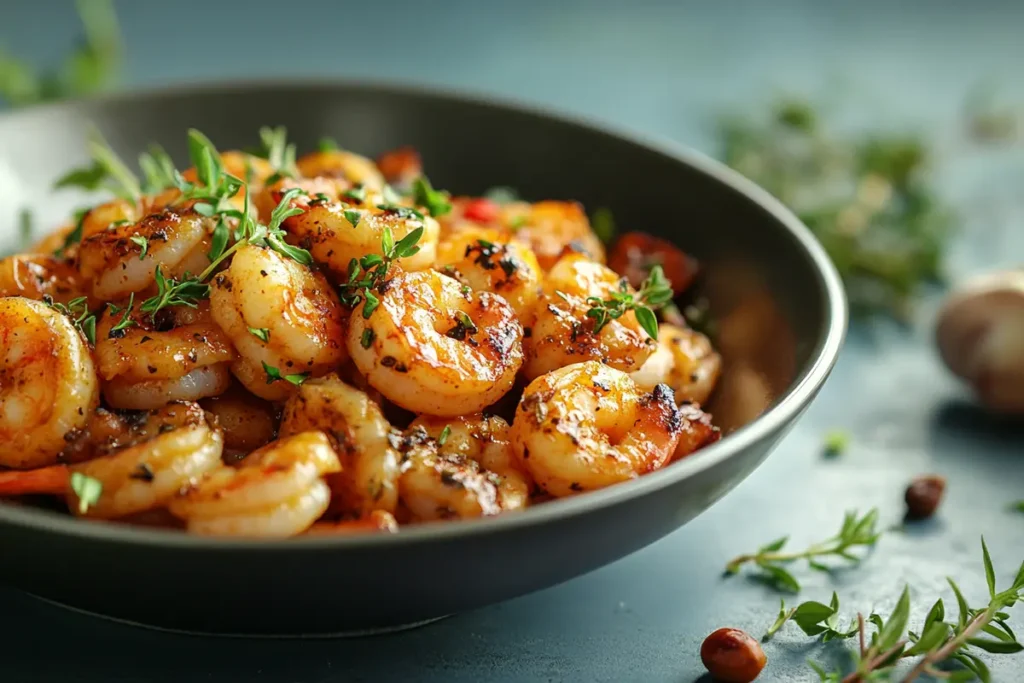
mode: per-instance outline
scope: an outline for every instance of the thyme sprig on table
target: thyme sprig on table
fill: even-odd
[[[859,644],[853,672],[827,671],[818,663],[808,662],[823,683],[865,683],[869,681],[898,681],[910,683],[925,675],[941,680],[990,682],[991,678],[988,667],[977,653],[1010,654],[1024,650],[1008,623],[1008,610],[1024,597],[1024,563],[1020,567],[1010,587],[997,592],[995,574],[988,548],[982,538],[982,556],[989,596],[988,605],[980,608],[970,608],[956,582],[947,579],[957,601],[958,617],[947,619],[944,601],[940,598],[933,604],[918,631],[908,630],[910,611],[909,588],[905,587],[888,619],[872,612],[866,619],[860,613],[844,628],[840,626],[839,601],[834,592],[829,606],[810,600],[788,611],[783,604],[778,617],[764,636],[768,639],[791,620],[807,635],[827,640],[857,637]],[[915,659],[907,673],[900,677],[896,667],[903,661]],[[964,668],[955,670],[938,667],[949,660],[957,662]],[[868,638],[866,624],[871,624],[875,629]]]
[[[853,549],[873,546],[882,534],[877,528],[878,510],[874,508],[861,516],[855,511],[847,512],[839,531],[834,535],[822,541],[812,544],[803,550],[788,552],[783,550],[790,537],[785,536],[762,546],[754,553],[741,555],[730,561],[724,570],[730,575],[738,573],[745,564],[754,564],[759,571],[759,576],[778,589],[796,593],[801,588],[798,580],[783,566],[801,559],[805,560],[811,569],[823,572],[831,572],[831,567],[820,561],[825,558],[838,558],[857,563],[862,559],[853,553]]]

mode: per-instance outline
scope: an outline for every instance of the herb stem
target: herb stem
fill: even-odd
[[[932,665],[944,661],[965,645],[968,639],[985,627],[1000,608],[999,604],[993,603],[985,610],[974,617],[961,632],[953,637],[938,649],[925,655],[911,671],[903,678],[902,683],[910,683],[925,673]]]

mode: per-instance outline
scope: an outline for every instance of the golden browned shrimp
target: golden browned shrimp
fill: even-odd
[[[222,393],[231,383],[230,365],[236,355],[228,337],[212,320],[209,301],[203,300],[194,307],[182,305],[162,309],[153,317],[139,311],[138,306],[105,309],[97,325],[96,357],[98,374],[104,380],[103,395],[109,406],[116,408],[143,410],[154,409],[172,401],[192,401]]]
[[[658,347],[640,369],[630,375],[643,390],[651,390],[658,384],[668,384],[674,391],[677,402],[706,403],[718,379],[721,367],[721,357],[713,348],[708,338],[700,332],[662,322],[659,328]]]
[[[181,212],[166,210],[149,216],[136,223],[126,223],[113,226],[84,239],[79,248],[79,266],[83,277],[92,282],[94,295],[99,299],[108,301],[126,298],[130,293],[143,291],[154,285],[156,268],[160,267],[164,276],[178,276],[189,270],[195,275],[197,266],[210,263],[204,256],[209,247],[208,237],[215,224],[214,220],[189,210]],[[146,251],[140,259],[144,246]]]
[[[397,482],[399,474],[399,455],[390,442],[391,426],[384,417],[378,405],[365,393],[344,383],[333,373],[322,378],[305,382],[284,406],[280,435],[286,436],[310,430],[321,430],[327,435],[342,464],[342,472],[330,476],[327,480],[332,492],[331,511],[349,515],[363,516],[377,509],[394,513],[397,503]]]
[[[478,291],[488,291],[502,296],[512,307],[518,317],[522,320],[532,308],[539,295],[542,272],[535,256],[525,245],[511,240],[506,234],[495,230],[469,229],[455,234],[439,244],[435,267],[442,272],[448,274]]]
[[[626,284],[613,271],[578,254],[570,254],[561,259],[549,273],[544,285],[544,292],[535,307],[529,335],[524,343],[526,355],[523,374],[530,380],[558,368],[589,360],[599,360],[618,370],[632,371],[640,368],[654,350],[656,343],[640,325],[631,310],[615,320],[610,320],[595,334],[595,318],[587,316],[593,305],[586,300],[590,297],[606,298]]]
[[[324,177],[332,177],[341,178],[354,185],[361,185],[376,190],[382,189],[384,185],[384,179],[376,164],[370,159],[351,152],[340,150],[328,150],[315,152],[305,155],[297,160],[296,165],[301,175],[307,178]]]
[[[684,427],[682,415],[677,408],[670,388],[660,384],[650,393],[642,392],[626,374],[593,360],[562,368],[536,379],[526,388],[513,423],[512,442],[520,462],[544,491],[559,497],[606,487],[661,468],[671,459]]]
[[[90,288],[83,280],[73,264],[48,255],[36,254],[22,254],[8,257],[0,260],[0,296],[18,296],[41,301],[47,296],[59,303],[66,304],[72,300],[90,294]]]
[[[0,466],[19,469],[37,468],[55,463],[65,444],[65,436],[83,427],[98,402],[99,386],[88,346],[80,334],[66,317],[42,303],[19,297],[0,298]]]
[[[232,455],[245,455],[275,439],[277,435],[280,410],[268,401],[258,398],[234,382],[225,392],[219,395],[204,399],[200,403],[205,410],[215,416],[219,425],[223,432],[225,453]]]
[[[460,519],[497,515],[502,512],[497,486],[498,476],[485,471],[476,460],[439,453],[437,443],[421,428],[409,432],[403,444],[403,469],[399,484],[401,501],[409,522]]]
[[[451,462],[475,460],[497,489],[497,500],[501,509],[505,511],[523,508],[528,504],[532,486],[530,476],[520,465],[514,454],[510,440],[510,427],[502,417],[478,413],[454,418],[420,416],[410,425],[409,430],[421,428],[431,437],[437,441],[439,456]]]
[[[111,454],[71,466],[70,470],[98,480],[103,487],[99,499],[84,512],[74,492],[69,495],[69,506],[76,511],[89,517],[115,518],[165,506],[177,493],[220,464],[223,443],[220,431],[209,423],[203,411],[196,403],[170,403],[151,414],[142,414],[140,420],[132,424],[132,433],[125,439],[132,444]]]
[[[204,535],[276,538],[297,535],[307,530],[327,509],[331,494],[323,479],[324,475],[340,471],[340,464],[325,435],[318,431],[310,431],[275,441],[252,453],[235,468],[223,467],[210,473],[190,491],[168,505],[172,514],[186,521],[188,532]]]
[[[210,296],[213,319],[229,336],[240,356],[232,365],[233,373],[249,391],[262,398],[274,401],[284,400],[294,392],[297,386],[286,377],[320,376],[335,368],[344,358],[344,335],[343,310],[334,291],[322,275],[270,249],[247,245],[236,250],[227,270],[214,277]]]
[[[291,207],[303,209],[303,213],[286,219],[283,226],[291,235],[294,242],[308,249],[315,260],[326,265],[337,274],[345,274],[351,259],[371,254],[383,255],[382,242],[386,229],[390,229],[394,242],[399,241],[413,231],[422,228],[423,232],[417,244],[420,249],[416,254],[401,259],[401,266],[407,270],[418,270],[430,267],[435,259],[439,228],[436,220],[411,206],[389,203],[379,191],[366,188],[353,188],[339,194],[339,184],[319,178],[309,181],[285,179],[269,189],[270,205],[276,205],[288,189],[298,186],[307,193],[292,198]]]
[[[364,302],[356,307],[349,320],[348,351],[356,366],[372,386],[397,405],[417,413],[453,416],[479,411],[496,401],[509,390],[522,363],[522,328],[506,300],[487,292],[480,293],[464,292],[458,281],[434,271],[396,274],[379,295],[379,307],[366,319],[363,315]]]

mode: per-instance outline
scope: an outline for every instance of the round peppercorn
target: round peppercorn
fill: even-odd
[[[756,679],[766,664],[767,658],[760,644],[746,632],[733,628],[722,628],[713,632],[704,640],[700,651],[702,662],[714,679],[723,683],[749,683]]]
[[[945,490],[946,482],[945,478],[937,475],[928,475],[915,478],[908,487],[905,494],[905,500],[907,507],[907,516],[912,519],[926,519],[933,515],[941,502]]]

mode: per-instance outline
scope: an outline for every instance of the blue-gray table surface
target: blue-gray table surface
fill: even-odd
[[[905,583],[911,583],[916,620],[945,589],[944,576],[958,576],[971,599],[985,596],[978,537],[985,534],[1001,575],[1014,571],[1024,557],[1024,516],[1006,511],[1007,502],[1024,497],[1024,427],[986,417],[971,406],[964,390],[945,374],[930,344],[934,301],[923,305],[910,332],[882,324],[854,326],[834,374],[812,408],[763,466],[708,512],[648,549],[564,585],[398,635],[343,641],[262,641],[193,638],[137,629],[70,613],[0,588],[0,681],[178,682],[199,680],[339,683],[343,681],[615,681],[690,682],[704,673],[697,652],[705,634],[725,624],[761,634],[778,608],[778,595],[751,580],[720,577],[726,559],[788,532],[798,544],[832,534],[846,509],[880,506],[886,524],[899,521],[904,483],[917,473],[938,472],[950,478],[949,493],[938,518],[904,533],[887,535],[859,568],[808,577],[801,599],[825,599],[836,588],[848,610],[889,609]],[[714,152],[711,123],[717,111],[737,106],[755,109],[780,88],[819,96],[857,122],[933,130],[943,154],[940,182],[965,215],[949,269],[954,278],[988,267],[1018,263],[1024,244],[1024,214],[1017,199],[1024,187],[1024,154],[1014,149],[981,153],[964,146],[957,132],[964,98],[971,89],[988,82],[1011,102],[1023,103],[1024,4],[1013,2],[800,2],[606,2],[522,0],[516,3],[454,2],[208,2],[183,0],[173,3],[118,2],[128,53],[127,88],[203,79],[293,75],[338,75],[405,80],[497,93],[613,121]],[[5,2],[0,9],[0,45],[43,63],[56,59],[78,29],[71,2]],[[803,660],[831,654],[790,627],[767,646],[766,681],[814,680]],[[822,434],[837,427],[855,435],[848,451],[832,460],[821,457]],[[989,657],[996,681],[1024,681],[1024,657]],[[287,576],[282,578],[266,599],[288,600]]]

